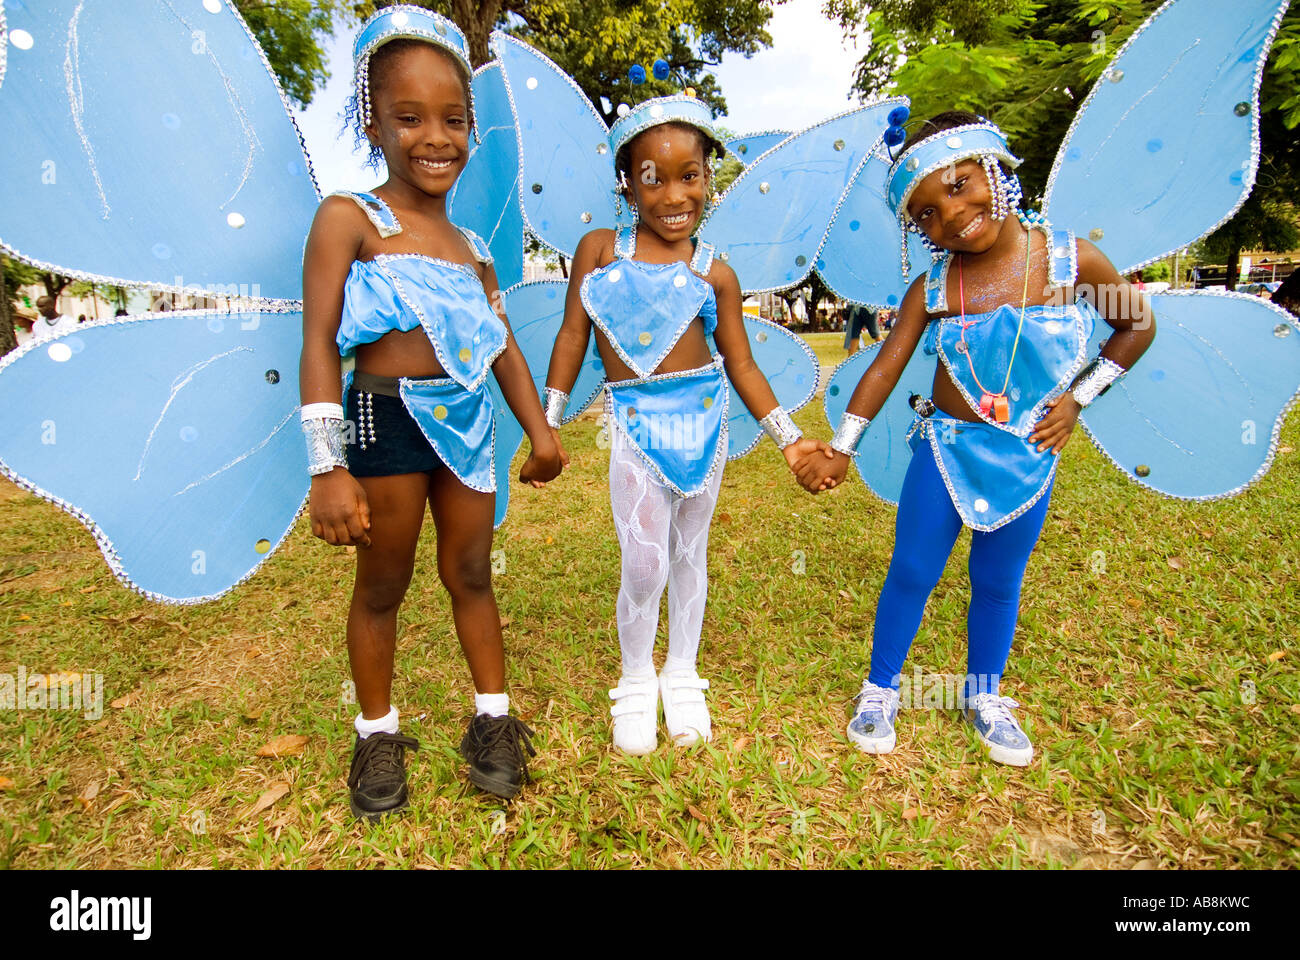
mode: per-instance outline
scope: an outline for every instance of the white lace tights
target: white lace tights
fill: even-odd
[[[621,583],[616,610],[624,676],[653,674],[653,651],[663,589],[668,585],[669,656],[675,665],[694,664],[697,656],[707,592],[707,545],[709,528],[718,497],[723,470],[720,461],[707,488],[692,498],[681,498],[661,484],[633,447],[612,430],[610,485],[613,516],[621,549]]]

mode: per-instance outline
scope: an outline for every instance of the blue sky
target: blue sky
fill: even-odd
[[[720,122],[738,134],[765,129],[804,127],[853,105],[848,96],[856,62],[862,54],[854,46],[846,44],[838,27],[823,17],[820,0],[792,0],[776,8],[768,28],[774,44],[749,59],[728,54],[715,72],[729,105],[729,115]],[[352,32],[340,31],[328,48],[331,79],[306,111],[295,111],[323,194],[342,189],[365,189],[382,181],[382,176],[366,169],[352,149],[351,134],[340,134],[342,108],[350,89]]]

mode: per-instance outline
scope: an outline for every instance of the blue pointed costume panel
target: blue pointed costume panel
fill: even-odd
[[[34,41],[25,49],[9,43],[4,83],[0,90],[0,122],[11,145],[0,157],[0,178],[8,185],[0,221],[0,246],[13,255],[51,270],[95,281],[173,289],[195,286],[230,296],[295,299],[301,296],[301,246],[319,201],[309,164],[277,83],[260,50],[233,7],[224,2],[132,3],[129,17],[115,4],[43,0],[5,6],[9,31],[24,30]],[[70,225],[68,229],[49,230],[51,223]],[[159,83],[162,76],[182,82]]]

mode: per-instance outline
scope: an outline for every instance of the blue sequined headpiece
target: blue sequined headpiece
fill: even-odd
[[[703,131],[716,143],[720,142],[712,121],[711,111],[707,104],[697,98],[679,94],[644,101],[614,123],[609,132],[609,143],[613,153],[616,157],[619,149],[645,130],[669,122],[687,124]]]
[[[1018,179],[1003,172],[998,165],[998,160],[1013,169],[1023,162],[1010,152],[1005,135],[997,126],[986,120],[942,130],[915,143],[894,160],[886,179],[886,199],[892,211],[897,215],[900,228],[901,269],[904,280],[909,279],[910,269],[907,241],[908,230],[920,234],[923,243],[934,257],[944,252],[924,234],[907,213],[907,203],[917,186],[929,176],[963,160],[974,159],[979,160],[987,178],[993,199],[991,214],[995,220],[1001,220],[1018,207],[1022,197]]]
[[[985,121],[943,130],[914,144],[894,161],[888,174],[886,197],[891,209],[901,217],[906,216],[906,207],[912,193],[923,180],[934,172],[966,159],[992,157],[1005,163],[1012,168],[1018,167],[1022,161],[1010,153],[1004,133],[995,124]]]
[[[369,93],[369,65],[373,52],[387,42],[397,39],[417,39],[437,45],[452,54],[463,68],[467,77],[473,74],[467,41],[462,31],[449,19],[425,9],[409,5],[399,5],[386,8],[376,13],[363,24],[354,44],[355,87],[358,106],[364,126],[368,126],[372,117]]]

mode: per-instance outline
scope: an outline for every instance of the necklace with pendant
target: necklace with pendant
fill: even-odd
[[[1030,231],[1026,227],[1025,236],[1025,247],[1024,285],[1017,332],[1003,385],[997,393],[989,391],[980,381],[974,367],[970,347],[965,337],[966,329],[975,322],[966,320],[964,289],[963,256],[958,253],[959,279],[959,289],[961,304],[961,336],[959,349],[966,357],[974,381],[981,391],[979,407],[981,415],[990,417],[998,423],[1009,423],[1009,401],[1006,394],[1025,316],[1028,292],[1031,239]]]

